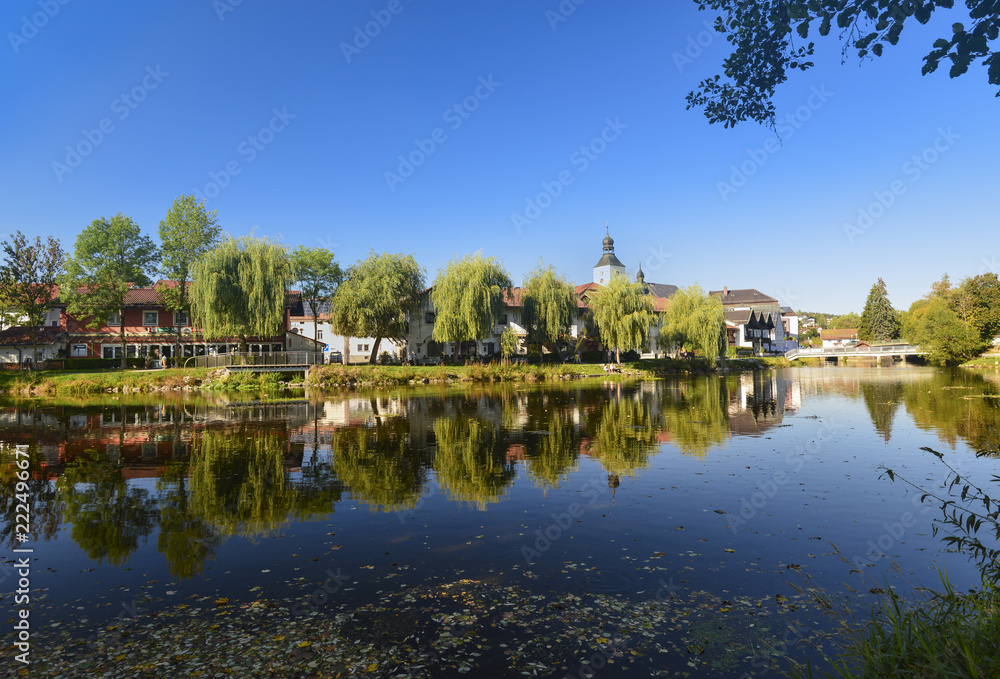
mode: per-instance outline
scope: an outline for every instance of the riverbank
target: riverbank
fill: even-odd
[[[59,396],[79,396],[103,393],[150,393],[174,391],[250,391],[301,387],[336,388],[360,386],[380,387],[425,384],[512,382],[538,383],[577,379],[649,379],[673,375],[752,371],[794,365],[782,357],[746,359],[727,359],[721,367],[713,367],[704,359],[663,359],[645,360],[613,366],[613,372],[607,372],[602,364],[552,364],[496,363],[453,366],[408,366],[330,365],[316,366],[305,375],[293,373],[228,373],[224,370],[200,368],[191,369],[177,368],[153,370],[0,372],[0,393],[11,397],[44,398]]]

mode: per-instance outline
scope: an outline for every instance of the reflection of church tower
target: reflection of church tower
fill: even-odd
[[[603,254],[598,263],[594,266],[593,271],[594,276],[593,282],[600,285],[604,285],[609,282],[613,274],[621,274],[625,273],[625,267],[616,256],[614,252],[614,241],[607,232],[606,236],[603,240]]]

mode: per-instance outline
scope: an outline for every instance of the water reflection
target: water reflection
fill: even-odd
[[[482,509],[506,499],[521,469],[532,484],[544,489],[556,488],[588,458],[599,464],[613,489],[645,470],[656,454],[707,458],[739,436],[760,436],[779,426],[813,394],[830,393],[862,402],[878,435],[887,443],[905,416],[950,444],[996,449],[1000,386],[976,373],[901,369],[880,371],[804,369],[792,371],[699,377],[643,383],[537,388],[502,385],[461,390],[412,390],[373,394],[350,393],[325,401],[243,405],[221,401],[101,402],[89,407],[73,405],[25,405],[0,408],[0,476],[6,489],[13,489],[16,450],[28,458],[33,541],[55,539],[61,528],[95,562],[122,566],[151,538],[177,578],[198,576],[229,536],[253,539],[278,533],[291,522],[325,518],[344,500],[356,501],[376,513],[414,508],[434,482],[450,500]],[[15,496],[4,492],[2,538],[15,547]]]

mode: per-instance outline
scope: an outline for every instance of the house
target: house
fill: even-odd
[[[799,321],[797,313],[790,307],[786,306],[781,306],[781,316],[786,336],[793,340],[797,343],[799,332]]]
[[[824,329],[820,331],[820,337],[823,348],[836,347],[840,347],[856,343],[858,339],[857,329]]]
[[[797,316],[796,320],[796,338],[788,338],[784,317],[786,307],[781,307],[777,300],[755,289],[730,289],[726,285],[722,290],[710,291],[709,295],[716,297],[722,302],[727,317],[727,332],[730,346],[741,347],[752,346],[767,352],[783,352],[797,345]]]
[[[292,333],[317,340],[320,350],[327,353],[327,361],[333,360],[345,363],[367,363],[376,339],[371,337],[347,337],[334,333],[330,321],[330,302],[326,299],[318,305],[318,318],[314,319],[312,302],[297,295],[290,304],[288,330]],[[383,338],[379,348],[379,354],[386,353],[394,360],[404,358],[404,344],[391,339]]]
[[[34,361],[34,341],[31,327],[15,326],[0,332],[0,365],[7,367],[20,366]],[[37,356],[38,362],[58,358],[65,354],[68,335],[61,327],[46,326],[38,329],[37,338]]]
[[[239,337],[206,339],[200,329],[192,326],[187,313],[168,310],[160,295],[160,290],[177,285],[176,281],[159,280],[153,287],[133,287],[126,292],[123,316],[115,312],[99,327],[89,327],[87,318],[80,319],[66,313],[66,303],[58,299],[54,300],[53,311],[58,313],[60,326],[67,334],[67,357],[121,358],[120,335],[123,329],[126,336],[126,353],[128,357],[174,357],[177,329],[181,331],[180,358],[209,354],[241,351]],[[288,326],[290,303],[298,293],[293,291],[288,294],[282,333],[271,337],[248,337],[248,349],[253,352],[282,352],[286,346],[285,330]]]

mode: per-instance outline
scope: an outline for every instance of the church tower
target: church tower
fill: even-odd
[[[609,231],[603,241],[603,255],[593,269],[593,282],[600,285],[606,285],[610,280],[612,275],[625,273],[626,268],[615,255],[614,250],[614,240],[610,237]]]

